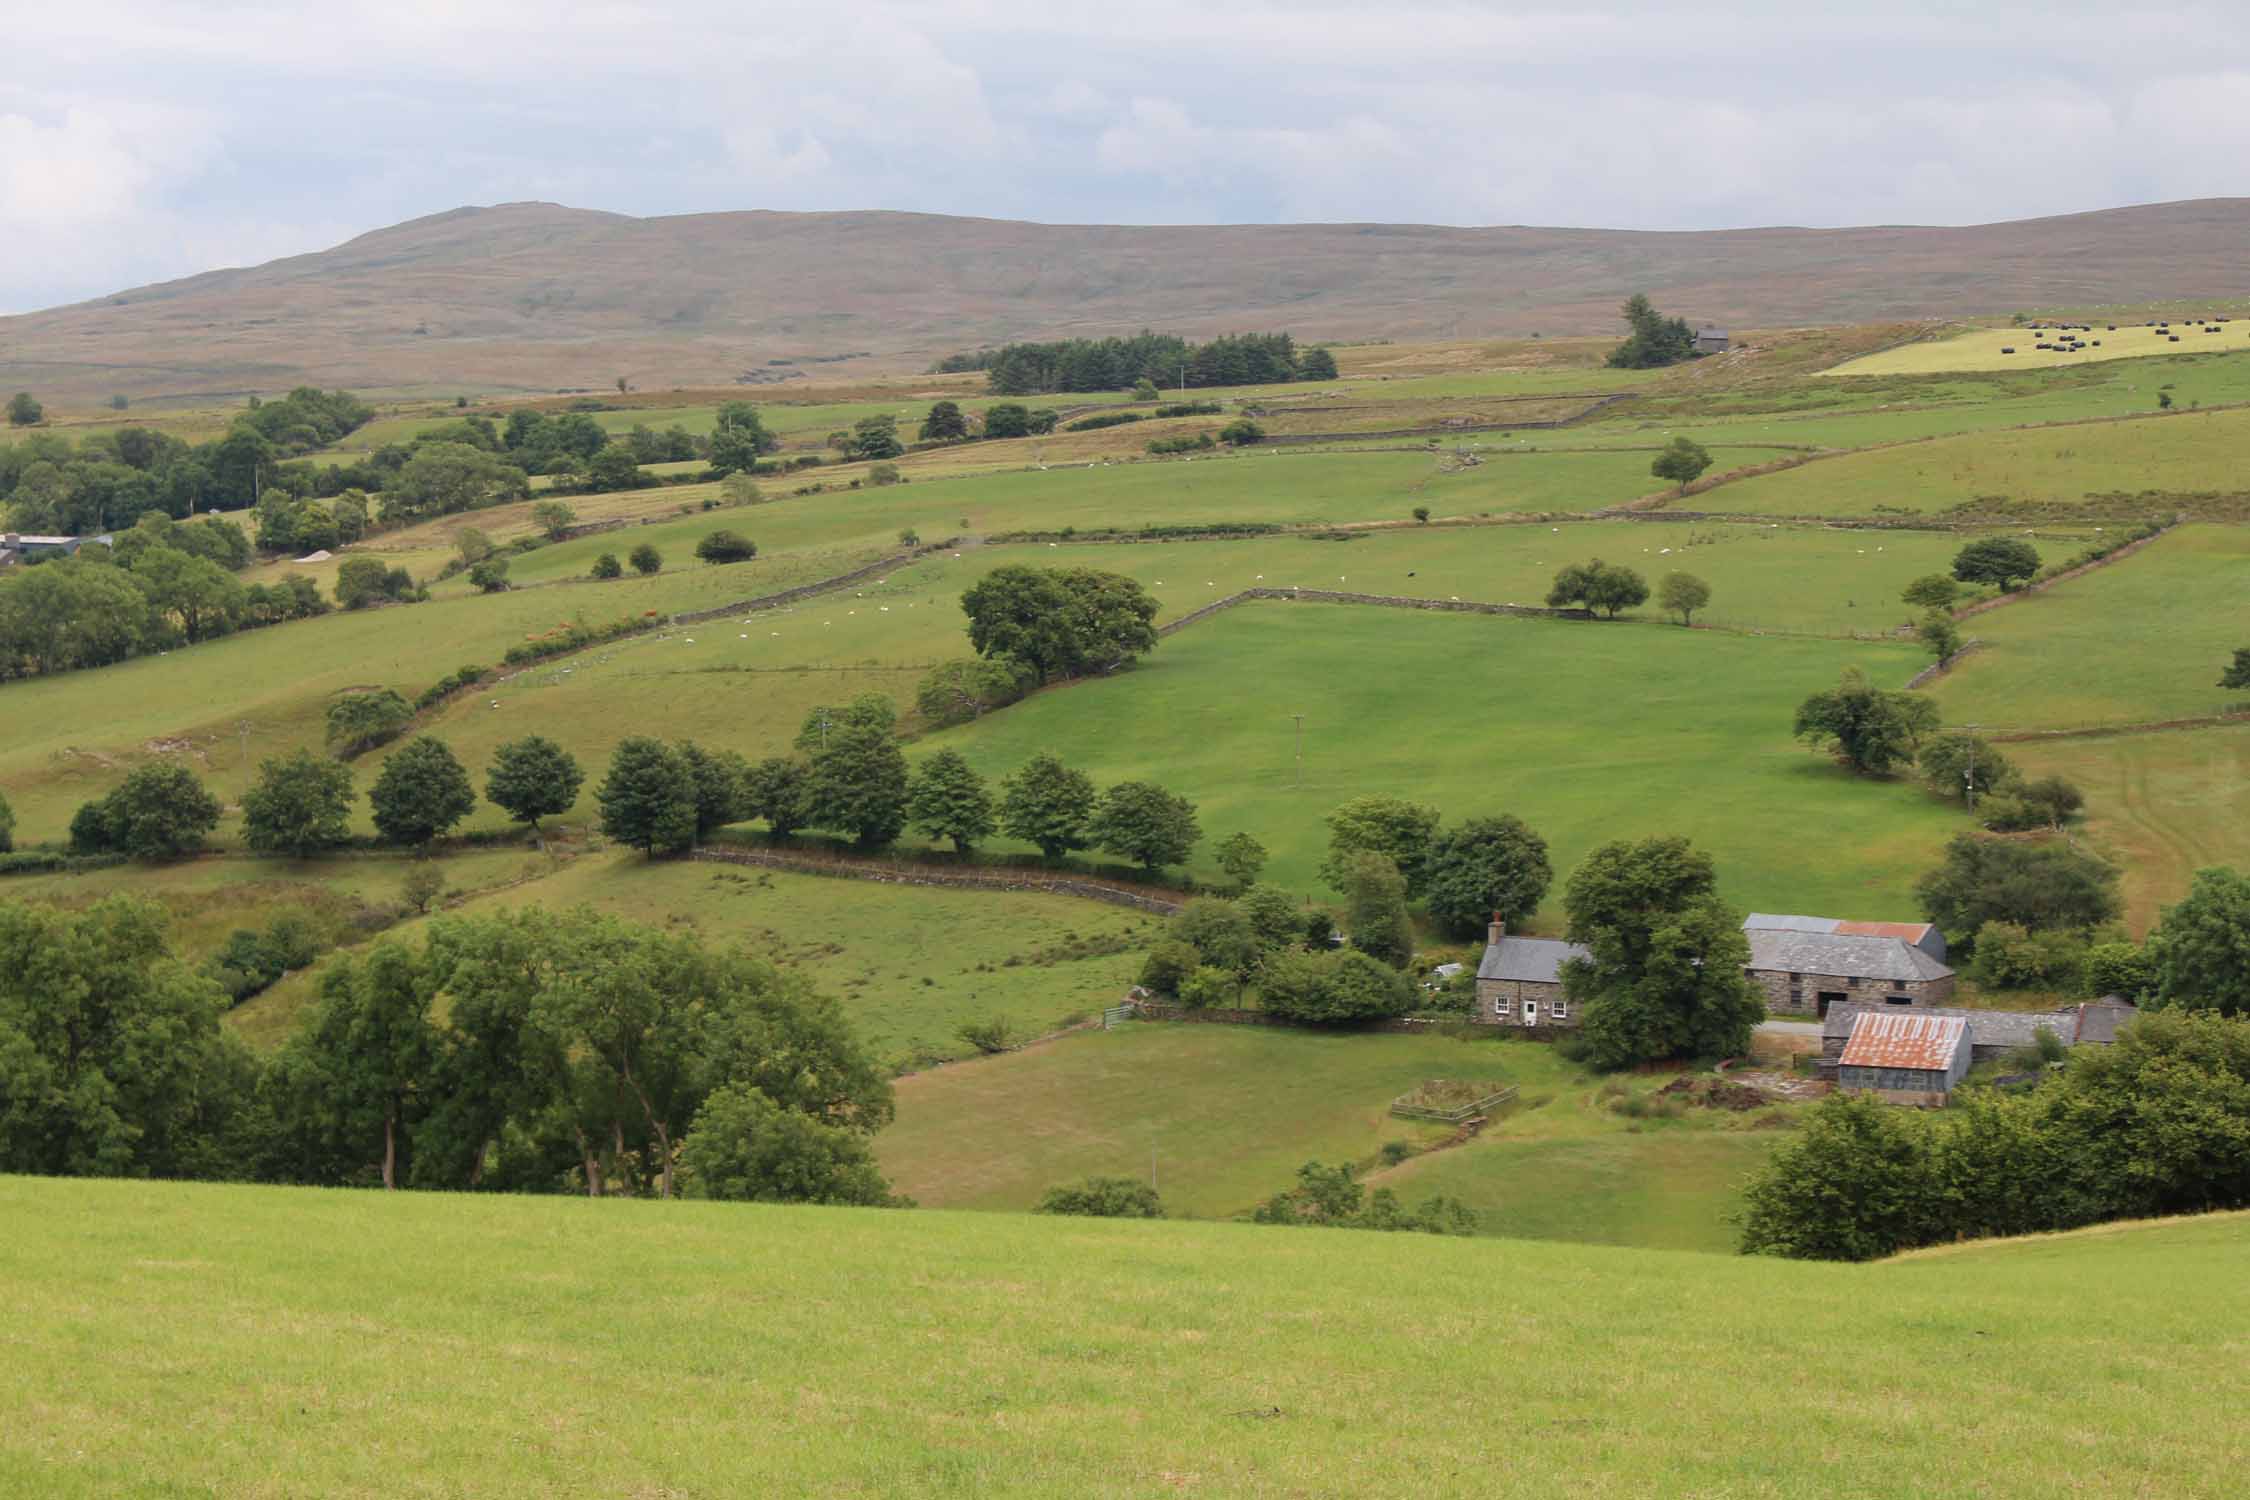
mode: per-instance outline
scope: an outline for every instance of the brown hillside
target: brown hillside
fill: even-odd
[[[1688,319],[1763,326],[1955,315],[2237,293],[2250,199],[2214,199],[1964,228],[1761,229],[1694,233],[1361,224],[1188,227],[1063,226],[897,213],[728,213],[641,219],[534,202],[461,209],[370,233],[324,252],[137,289],[97,301],[0,320],[0,383],[65,397],[266,391],[305,381],[370,389],[527,389],[727,382],[774,359],[865,352],[894,367],[990,340],[1158,328],[1192,334],[1283,326],[1309,338],[1433,338],[1609,330],[1622,294],[1640,288]]]

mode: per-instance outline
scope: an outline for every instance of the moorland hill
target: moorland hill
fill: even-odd
[[[1363,224],[1176,226],[1055,225],[891,212],[732,212],[641,218],[535,202],[464,208],[373,231],[334,248],[246,269],[221,270],[0,321],[0,382],[68,398],[270,391],[301,383],[434,392],[608,387],[621,376],[648,387],[827,372],[846,354],[845,371],[918,366],[945,352],[1003,339],[1118,333],[1149,325],[1190,335],[1284,326],[1304,339],[1447,338],[1610,331],[1621,294],[1639,288],[1692,320],[1765,327],[1976,314],[2221,295],[2234,287],[2250,199],[2210,199],[1979,226],[1745,229],[1710,232]]]

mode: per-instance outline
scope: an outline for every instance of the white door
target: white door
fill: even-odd
[[[1523,1018],[1523,1023],[1528,1026],[1537,1025],[1539,1012],[1539,1004],[1536,1000],[1526,999],[1522,1004]]]

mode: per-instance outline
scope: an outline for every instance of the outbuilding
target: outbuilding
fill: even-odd
[[[1893,1103],[1941,1107],[1970,1067],[1972,1048],[1965,1018],[1885,1009],[1859,1011],[1839,1061],[1837,1083],[1841,1089],[1872,1092]]]

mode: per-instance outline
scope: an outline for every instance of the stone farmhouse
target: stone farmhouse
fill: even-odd
[[[1554,940],[1508,935],[1504,922],[1496,918],[1488,928],[1488,943],[1476,972],[1477,1021],[1487,1024],[1530,1027],[1578,1025],[1579,1019],[1563,992],[1559,969],[1567,959],[1589,956],[1583,946]]]
[[[1834,1006],[1866,1001],[1898,1006],[1940,1006],[1954,994],[1955,972],[1946,965],[1944,936],[1931,924],[1850,921],[1831,918],[1753,913],[1742,924],[1752,952],[1747,974],[1763,994],[1770,1013],[1826,1016]]]
[[[1837,1083],[1841,1089],[1873,1092],[1891,1103],[1941,1107],[1972,1064],[1972,1045],[1967,1021],[1961,1014],[1941,1015],[1928,1011],[1854,1008],[1850,1030],[1837,1061]]]

